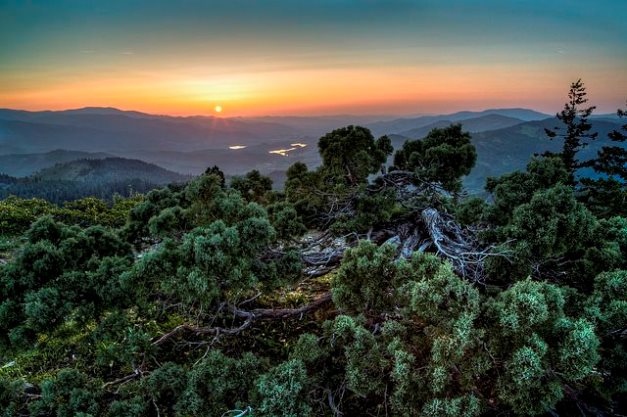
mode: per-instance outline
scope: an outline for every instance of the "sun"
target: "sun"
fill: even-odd
[[[214,112],[221,113],[222,111],[222,106],[220,105],[216,105],[214,109],[216,111]]]

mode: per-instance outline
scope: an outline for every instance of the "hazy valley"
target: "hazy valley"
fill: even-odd
[[[44,179],[48,175],[44,168],[81,159],[100,159],[111,157],[138,159],[184,175],[198,175],[211,166],[218,166],[229,176],[242,175],[253,169],[271,177],[278,188],[282,186],[287,168],[298,160],[315,169],[321,162],[316,143],[319,137],[333,129],[352,124],[365,124],[376,136],[389,135],[396,150],[407,140],[421,139],[433,129],[459,123],[470,133],[478,154],[476,167],[464,181],[470,192],[481,192],[488,176],[496,176],[524,168],[531,155],[547,150],[556,151],[561,147],[559,140],[548,141],[543,129],[555,126],[557,121],[553,116],[526,109],[503,109],[401,118],[369,116],[285,117],[232,118],[160,116],[108,108],[84,108],[79,110],[35,112],[0,109],[0,173],[15,177],[37,176]],[[608,142],[607,133],[620,127],[620,122],[615,115],[600,115],[593,119],[593,129],[599,132],[599,139],[583,150],[582,157],[589,158]],[[78,178],[62,178],[72,182]]]

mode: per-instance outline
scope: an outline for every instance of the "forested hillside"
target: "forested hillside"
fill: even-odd
[[[322,165],[312,170],[299,161],[288,168],[284,190],[272,191],[272,181],[255,170],[227,182],[218,166],[181,185],[169,185],[110,205],[92,198],[59,207],[42,201],[13,198],[0,202],[0,231],[7,243],[0,247],[0,405],[1,416],[228,416],[285,417],[308,416],[617,416],[625,414],[627,385],[627,152],[623,146],[627,127],[598,134],[591,129],[583,84],[573,83],[558,125],[547,126],[546,147],[530,157],[525,169],[486,181],[487,198],[465,198],[462,180],[477,165],[477,148],[460,123],[432,129],[420,140],[409,140],[396,150],[387,136],[375,138],[369,129],[355,125],[333,130],[317,140]],[[592,154],[579,152],[601,134],[608,134],[606,145]],[[595,172],[595,177],[580,177],[583,168]]]
[[[189,180],[189,176],[182,175],[142,161],[122,158],[105,158],[103,159],[80,159],[57,164],[51,167],[45,168],[28,177],[20,178],[5,176],[0,176],[0,198],[11,196],[26,198],[42,198],[50,202],[59,204],[87,197],[96,197],[110,202],[114,195],[130,197],[138,193],[145,193],[161,186],[172,183],[183,183]]]
[[[17,177],[25,177],[43,169],[53,166],[59,163],[69,162],[81,159],[100,159],[114,156],[106,153],[93,153],[62,150],[55,150],[49,152],[37,154],[18,154],[0,155],[0,172]]]

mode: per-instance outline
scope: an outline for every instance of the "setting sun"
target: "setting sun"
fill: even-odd
[[[215,105],[215,109],[214,107],[215,112],[220,113],[222,112],[222,106],[218,105],[216,107]]]

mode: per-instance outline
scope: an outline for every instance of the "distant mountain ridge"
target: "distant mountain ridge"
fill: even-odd
[[[424,126],[400,132],[397,134],[412,138],[420,138],[426,136],[433,128],[442,128],[448,126],[453,123],[461,123],[464,130],[473,133],[499,129],[505,128],[526,122],[521,119],[495,114],[488,114],[482,116],[460,120],[439,120]]]
[[[522,122],[547,119],[553,116],[528,109],[513,108],[511,109],[490,109],[476,112],[470,111],[464,111],[450,114],[421,116],[414,118],[401,118],[376,122],[366,125],[371,129],[375,135],[389,134],[394,133],[400,134],[410,130],[424,127],[442,120],[453,122],[462,122],[469,119],[478,118],[491,115],[495,115],[509,118],[518,119]]]
[[[129,112],[107,109],[102,114],[91,108],[76,110],[53,112],[28,112],[16,110],[0,109],[0,154],[46,152],[60,148],[69,150],[90,152],[137,151],[148,149],[187,151],[225,147],[234,142],[245,142],[270,141],[298,137],[299,133],[289,127],[275,123],[248,121],[243,119],[206,117],[197,116],[189,117],[156,116],[135,112]]]
[[[229,176],[240,175],[253,169],[272,175],[279,185],[287,168],[296,161],[301,161],[313,169],[321,163],[316,144],[321,135],[335,128],[351,124],[361,124],[371,128],[375,136],[388,134],[395,149],[399,149],[406,140],[423,138],[432,128],[447,126],[451,123],[462,123],[464,129],[470,131],[478,154],[477,165],[464,182],[473,192],[482,191],[487,176],[498,176],[524,167],[534,153],[560,150],[560,140],[548,140],[543,128],[561,125],[555,117],[526,109],[490,109],[478,112],[459,112],[447,115],[377,120],[377,116],[350,116],[231,118],[158,116],[109,108],[86,108],[59,112],[28,112],[0,109],[0,173],[21,177],[43,170],[44,174],[51,176],[53,172],[45,169],[56,164],[85,159],[132,158],[156,165],[160,168],[189,175],[199,175],[209,166],[217,165]],[[600,115],[591,119],[593,130],[599,132],[599,139],[580,153],[586,159],[594,156],[600,147],[608,143],[607,132],[620,128],[620,121],[611,115]],[[71,175],[79,164],[71,164],[61,177],[74,182],[78,180]],[[291,149],[282,155],[274,152],[281,149]],[[146,169],[158,178],[162,174]],[[229,149],[233,145],[241,145],[235,149]]]
[[[225,148],[235,143],[253,145],[263,142],[276,142],[312,137],[316,138],[329,131],[350,124],[364,125],[372,130],[375,135],[396,134],[423,127],[441,120],[456,122],[490,115],[518,119],[522,121],[537,120],[551,116],[528,109],[492,109],[476,112],[461,112],[445,115],[422,116],[414,118],[384,118],[376,116],[356,116],[350,115],[307,117],[250,117],[221,118],[210,116],[192,116],[180,117],[149,114],[112,108],[87,107],[80,109],[30,112],[22,110],[0,109],[0,154],[41,153],[59,149],[88,152],[129,152],[145,150],[172,151],[186,152],[209,149]]]

